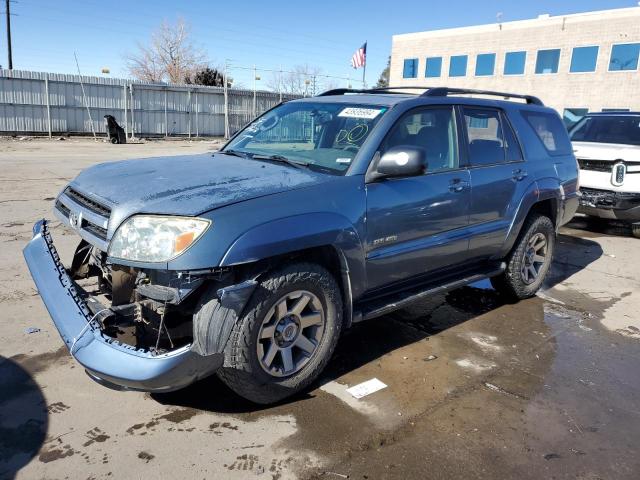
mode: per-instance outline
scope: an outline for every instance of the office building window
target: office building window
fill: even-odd
[[[526,51],[516,51],[514,52],[507,52],[505,56],[504,75],[521,75],[525,73]]]
[[[640,43],[634,44],[623,44],[613,45],[612,48],[609,67],[609,71],[633,71],[638,69],[638,60],[640,52]]]
[[[495,64],[495,57],[496,57],[494,53],[487,54],[477,54],[476,61],[475,76],[490,76],[494,74]]]
[[[577,123],[582,117],[588,113],[588,108],[565,108],[563,114],[563,120],[567,129],[568,129]]]
[[[462,77],[466,76],[467,64],[467,59],[468,59],[467,55],[460,55],[458,56],[453,56],[450,58],[449,75],[451,77]]]
[[[537,53],[535,73],[538,74],[553,74],[558,72],[558,67],[560,55],[560,49],[551,49],[547,50],[539,50]]]
[[[571,73],[595,72],[596,68],[598,54],[599,50],[599,46],[587,46],[585,47],[577,47],[573,49],[572,54],[570,68]]]
[[[442,64],[442,57],[430,57],[426,59],[425,77],[430,78],[435,78],[441,76]]]
[[[403,78],[416,78],[417,76],[418,58],[412,59],[405,59],[404,61],[403,74]]]

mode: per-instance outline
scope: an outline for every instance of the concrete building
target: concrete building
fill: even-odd
[[[494,90],[536,95],[564,116],[569,125],[588,111],[619,110],[640,110],[640,7],[635,7],[558,16],[542,15],[535,19],[440,30],[394,35],[392,41],[390,85],[444,86]]]

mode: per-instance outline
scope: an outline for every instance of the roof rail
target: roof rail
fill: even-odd
[[[525,99],[527,104],[533,104],[543,106],[545,105],[538,97],[530,95],[515,94],[502,92],[457,88],[438,87],[434,88],[431,88],[424,92],[421,96],[439,97],[445,96],[445,97],[451,94],[473,94],[502,97],[506,99],[511,98]]]
[[[408,86],[399,86],[397,87],[376,87],[369,89],[362,89],[340,88],[329,90],[319,94],[318,96],[343,95],[349,93],[364,93],[373,94],[377,93],[400,94],[407,94],[407,92],[400,92],[395,90],[426,90],[432,87]]]
[[[407,94],[407,92],[397,90],[424,90],[421,96],[434,97],[445,97],[449,95],[462,94],[472,94],[502,97],[505,99],[513,98],[524,99],[529,104],[544,106],[543,102],[537,96],[482,90],[468,89],[462,88],[407,86],[399,86],[395,87],[377,87],[370,89],[362,89],[340,88],[329,90],[319,94],[318,96],[344,95],[350,93],[356,94],[359,93],[374,94],[378,93],[391,94]]]

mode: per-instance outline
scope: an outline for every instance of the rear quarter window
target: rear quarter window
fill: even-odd
[[[565,127],[558,115],[549,112],[528,111],[524,110],[520,112],[532,128],[536,135],[542,143],[549,154],[554,156],[569,155],[572,153],[572,147]]]

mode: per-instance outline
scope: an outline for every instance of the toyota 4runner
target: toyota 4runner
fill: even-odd
[[[533,96],[434,87],[414,96],[412,88],[333,91],[317,96],[288,102],[273,108],[242,129],[216,154],[103,163],[81,172],[57,197],[53,211],[60,221],[79,235],[81,241],[67,268],[58,256],[45,220],[38,221],[24,255],[41,296],[66,346],[93,379],[114,389],[170,392],[215,372],[236,393],[258,403],[272,403],[307,387],[326,367],[342,331],[357,322],[381,316],[422,297],[488,278],[500,292],[519,300],[536,294],[551,264],[557,229],[574,215],[578,204],[576,159],[559,115]]]
[[[640,113],[622,112],[591,113],[584,117],[571,129],[570,134],[580,169],[581,198],[578,211],[585,214],[602,218],[622,220],[631,224],[633,235],[640,238]]]

